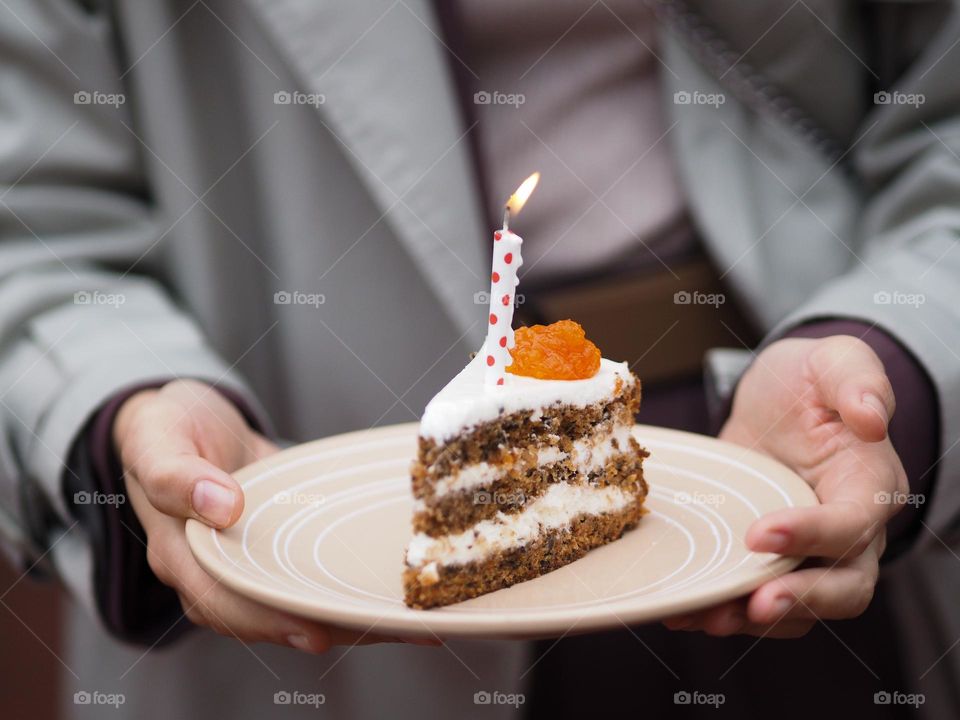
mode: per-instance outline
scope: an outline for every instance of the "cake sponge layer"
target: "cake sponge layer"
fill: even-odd
[[[532,579],[570,563],[582,557],[590,550],[620,538],[625,531],[634,527],[644,513],[642,495],[619,511],[594,515],[579,515],[568,525],[545,532],[528,544],[493,554],[483,560],[460,565],[439,565],[433,575],[422,573],[418,568],[407,568],[404,573],[405,603],[411,607],[423,609],[452,604]]]
[[[595,487],[618,485],[631,494],[637,494],[642,483],[642,461],[646,455],[634,438],[628,436],[625,440],[613,439],[614,451],[596,467],[583,474],[575,461],[569,458],[541,466],[513,466],[494,480],[461,491],[430,497],[419,503],[413,517],[414,531],[436,537],[461,532],[481,521],[522,512],[526,507],[544,494],[551,485],[559,483],[583,483]]]

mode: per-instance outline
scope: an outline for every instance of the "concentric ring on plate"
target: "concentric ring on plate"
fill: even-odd
[[[411,610],[403,605],[400,578],[403,548],[409,538],[411,499],[407,470],[416,442],[416,425],[409,424],[342,435],[291,448],[236,473],[246,495],[246,509],[236,527],[217,532],[190,520],[187,539],[202,566],[231,588],[257,600],[294,613],[351,627],[418,636],[465,637],[537,637],[618,627],[687,612],[749,592],[763,582],[795,567],[800,559],[748,552],[742,540],[752,520],[775,509],[817,503],[813,492],[800,478],[773,460],[711,438],[637,425],[635,435],[652,453],[644,467],[651,489],[647,503],[650,513],[624,537],[567,566],[529,582],[438,610]]]

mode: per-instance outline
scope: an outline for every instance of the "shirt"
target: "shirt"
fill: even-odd
[[[475,88],[468,98],[468,111],[472,118],[491,226],[498,227],[505,199],[533,170],[541,171],[541,187],[512,224],[524,238],[524,279],[537,282],[599,270],[625,261],[657,268],[696,247],[671,154],[663,117],[659,75],[663,67],[656,54],[654,19],[645,3],[614,0],[589,7],[577,2],[521,3],[510,0],[460,1],[452,11],[458,32],[447,39],[459,75]]]

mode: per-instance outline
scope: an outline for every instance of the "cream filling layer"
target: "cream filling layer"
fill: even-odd
[[[614,456],[629,447],[631,428],[625,425],[621,425],[608,432],[597,435],[590,435],[574,442],[572,452],[568,454],[556,447],[541,448],[538,452],[537,467],[541,467],[570,458],[579,474],[584,475],[600,470]],[[461,468],[457,474],[443,477],[437,480],[434,486],[434,496],[439,498],[451,493],[459,492],[491,484],[507,474],[503,467],[481,462]]]
[[[602,469],[610,459],[616,455],[626,451],[630,446],[629,441],[632,434],[632,427],[627,425],[619,425],[609,433],[598,438],[588,437],[573,442],[572,459],[579,474],[588,474]]]
[[[508,515],[501,512],[493,519],[481,521],[464,532],[434,538],[422,533],[415,534],[407,549],[406,560],[407,566],[418,567],[431,563],[442,565],[460,565],[482,560],[489,555],[525,545],[536,539],[545,531],[566,527],[578,515],[595,515],[622,510],[636,500],[635,496],[616,486],[593,487],[587,484],[557,483],[520,512]]]

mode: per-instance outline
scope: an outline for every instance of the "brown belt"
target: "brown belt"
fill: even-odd
[[[547,323],[566,318],[574,319],[584,327],[588,337],[602,350],[604,357],[617,360],[626,360],[643,381],[652,384],[690,377],[701,373],[704,355],[708,349],[719,346],[740,347],[756,343],[756,335],[706,258],[695,258],[661,272],[602,278],[531,292],[518,310],[518,320],[528,323]]]

